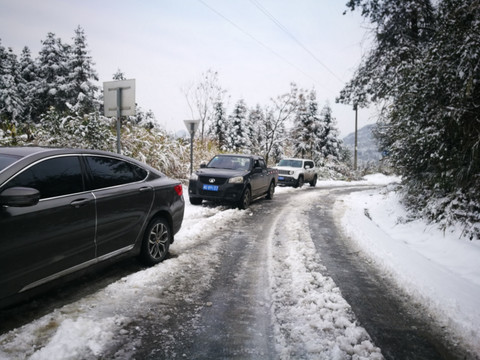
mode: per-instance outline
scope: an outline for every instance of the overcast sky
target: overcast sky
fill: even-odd
[[[208,69],[218,71],[220,84],[230,95],[230,109],[242,97],[250,108],[257,104],[268,105],[269,99],[290,91],[290,82],[295,82],[299,88],[316,89],[320,109],[328,100],[343,137],[354,131],[354,113],[351,106],[336,104],[335,100],[343,86],[352,76],[368,46],[365,25],[358,13],[343,15],[347,0],[150,0],[143,1],[105,0],[67,1],[63,0],[0,0],[0,39],[3,46],[12,48],[18,56],[24,46],[29,46],[35,58],[48,32],[53,32],[66,43],[73,43],[74,30],[80,25],[84,29],[88,46],[100,79],[99,84],[110,80],[117,69],[121,69],[127,77],[136,79],[136,103],[145,110],[152,110],[160,124],[170,131],[184,129],[183,120],[193,118],[181,89],[199,80]],[[375,121],[373,111],[359,110],[359,127]]]

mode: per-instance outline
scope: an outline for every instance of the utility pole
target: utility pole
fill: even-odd
[[[354,104],[355,116],[355,134],[354,153],[354,169],[356,172],[357,168],[357,134],[358,116],[358,105],[356,104]]]

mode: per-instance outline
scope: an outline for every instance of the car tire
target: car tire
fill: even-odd
[[[147,265],[153,265],[159,263],[165,259],[168,254],[169,248],[173,235],[169,224],[167,220],[163,218],[154,218],[149,224],[146,229],[143,240],[140,256],[142,261]]]
[[[201,205],[203,200],[202,198],[194,198],[190,197],[189,200],[192,205]]]
[[[298,188],[303,186],[304,184],[304,180],[303,176],[299,176],[299,177],[295,186],[295,188]]]
[[[317,182],[317,177],[315,174],[314,179],[310,182],[310,186],[312,187],[315,187]]]
[[[275,190],[275,185],[273,180],[270,184],[266,197],[266,199],[270,200],[273,199],[274,194]]]
[[[239,201],[238,206],[239,208],[244,210],[248,208],[250,204],[251,200],[251,193],[250,188],[247,187],[244,191],[241,198],[240,203]]]

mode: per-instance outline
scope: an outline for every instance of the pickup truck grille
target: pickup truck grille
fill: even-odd
[[[217,185],[221,185],[225,184],[228,179],[226,178],[214,177],[200,176],[199,179],[201,183],[208,184]],[[210,181],[210,179],[214,179],[216,181],[212,182]]]

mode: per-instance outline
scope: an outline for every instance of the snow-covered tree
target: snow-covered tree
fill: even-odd
[[[273,99],[271,105],[265,109],[265,122],[262,126],[262,131],[264,131],[264,143],[263,154],[266,161],[268,163],[272,154],[275,152],[275,160],[279,160],[278,159],[283,150],[283,145],[287,140],[288,137],[286,131],[287,124],[294,118],[298,104],[297,101],[298,93],[298,89],[295,83],[290,83],[290,91]]]
[[[292,130],[292,135],[294,151],[294,157],[311,158],[315,139],[312,132],[313,126],[313,118],[307,103],[307,95],[303,92],[299,94],[298,100],[298,104],[294,121],[294,126]]]
[[[332,114],[332,110],[327,103],[323,108],[320,117],[321,123],[319,127],[321,131],[317,132],[316,154],[317,162],[320,158],[332,160],[338,162],[342,161],[342,141],[339,136],[339,130],[338,132],[336,121]]]
[[[480,0],[436,0],[434,8],[430,1],[410,0],[402,1],[352,0],[347,4],[351,9],[362,8],[362,14],[372,22],[375,33],[375,43],[372,51],[363,61],[352,80],[341,93],[339,101],[352,104],[357,102],[361,105],[370,100],[384,103],[383,109],[377,129],[377,137],[383,150],[388,150],[390,162],[402,176],[406,191],[406,204],[420,213],[445,225],[453,218],[466,222],[466,233],[473,230],[471,224],[478,221],[480,210],[480,106],[480,88],[479,84],[480,74]]]
[[[70,52],[70,46],[62,43],[61,39],[55,37],[55,34],[50,32],[42,43],[42,47],[37,58],[37,63],[39,78],[37,92],[39,103],[38,114],[43,114],[52,106],[60,112],[69,110],[67,104],[69,100],[67,91],[69,87],[67,81],[69,70],[68,64]]]
[[[263,153],[262,148],[266,134],[262,130],[263,124],[265,124],[265,115],[263,110],[259,103],[255,108],[250,110],[248,117],[248,136],[250,140],[250,148],[252,153],[259,154]]]
[[[98,87],[95,83],[98,79],[98,75],[94,69],[94,64],[92,58],[88,53],[85,32],[79,25],[75,31],[74,42],[69,53],[66,66],[67,70],[65,88],[66,96],[72,110],[79,114],[84,114],[92,112],[97,108],[98,102],[96,99]]]
[[[115,80],[127,80],[127,79],[124,73],[119,69],[117,69],[116,73],[113,74],[112,79]]]
[[[19,89],[21,96],[24,100],[25,105],[23,115],[22,113],[22,118],[25,123],[29,123],[33,121],[32,117],[36,112],[38,105],[38,100],[36,92],[38,84],[38,77],[37,68],[34,60],[31,55],[31,51],[28,47],[24,47],[20,56],[19,61],[21,76],[23,80]]]
[[[223,102],[219,99],[214,105],[214,109],[213,124],[211,132],[218,145],[219,148],[225,150],[228,148],[227,129],[229,128],[229,124],[228,120],[226,116],[226,111]]]
[[[228,130],[228,147],[229,151],[238,152],[243,152],[247,150],[249,144],[247,122],[247,107],[244,100],[240,99],[236,104],[231,115],[230,114],[229,121],[230,127]]]
[[[219,85],[218,72],[208,68],[206,72],[202,73],[201,79],[198,83],[185,86],[182,90],[184,94],[192,115],[192,119],[196,119],[200,120],[199,133],[201,141],[203,141],[213,117],[214,109],[215,104],[219,99],[223,101],[226,91]]]
[[[16,56],[11,49],[6,50],[0,45],[0,119],[16,127],[21,120],[25,109],[25,103],[21,91],[23,81],[21,74],[20,67]]]

